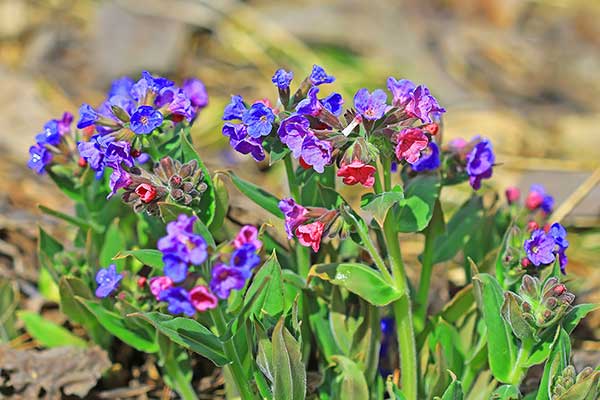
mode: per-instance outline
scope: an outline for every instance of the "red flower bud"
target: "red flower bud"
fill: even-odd
[[[82,157],[80,157],[78,161],[78,165],[82,168],[86,167],[87,165],[87,161]]]
[[[539,226],[537,222],[533,221],[529,221],[527,225],[527,229],[530,233],[531,232],[535,230],[539,229]]]
[[[547,233],[548,233],[550,229],[550,225],[549,224],[545,224],[543,228],[543,230]]]
[[[137,284],[139,288],[143,288],[145,285],[147,281],[147,278],[143,276],[142,276],[138,278],[137,283]]]
[[[432,123],[424,126],[423,125],[423,130],[424,130],[433,136],[437,134],[439,131],[439,125],[436,123]]]
[[[308,164],[304,161],[302,157],[299,158],[299,163],[302,168],[306,170],[311,169],[312,167],[312,166]]]
[[[531,261],[527,258],[523,258],[521,261],[521,265],[525,268],[529,267],[531,265]]]
[[[520,191],[518,188],[514,187],[508,187],[505,192],[508,204],[512,204],[519,200],[520,195]]]
[[[136,158],[140,156],[141,155],[141,151],[138,149],[131,149],[130,154],[133,158]]]
[[[151,202],[156,196],[156,189],[155,187],[151,185],[146,183],[142,183],[135,189],[135,193],[139,196],[142,201],[142,202],[147,203]]]
[[[553,288],[553,293],[557,296],[559,296],[566,292],[567,289],[566,289],[565,285],[561,284],[559,284]]]
[[[366,187],[372,187],[375,181],[374,175],[376,171],[375,167],[371,165],[365,164],[359,160],[356,160],[349,164],[343,163],[341,167],[337,172],[337,176],[342,177],[345,185],[354,185],[359,183]]]

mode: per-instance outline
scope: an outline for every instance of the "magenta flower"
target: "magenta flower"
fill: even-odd
[[[421,155],[421,151],[427,147],[429,139],[420,128],[405,128],[400,133],[398,137],[398,142],[395,151],[398,160],[406,159],[406,161],[412,164],[418,161]]]
[[[506,189],[505,193],[508,204],[513,204],[519,200],[520,196],[520,191],[517,187],[511,186]]]
[[[262,247],[262,242],[258,238],[258,230],[255,226],[251,225],[244,225],[240,230],[236,236],[233,242],[234,247],[237,249],[246,244],[252,244],[257,251]]]
[[[433,113],[441,113],[446,112],[444,108],[440,107],[437,101],[430,93],[429,89],[423,85],[419,85],[411,94],[411,98],[406,105],[405,109],[409,115],[419,118],[424,123],[431,123],[432,121],[430,114]]]
[[[218,304],[218,300],[216,296],[210,292],[209,287],[203,286],[196,286],[189,292],[189,296],[191,303],[197,311],[202,312],[212,309],[216,308]]]
[[[314,252],[318,252],[320,245],[324,228],[324,223],[320,221],[316,221],[309,224],[303,225],[298,226],[295,231],[296,236],[300,244],[307,247],[312,247]]]
[[[157,300],[160,300],[159,296],[161,292],[174,286],[173,280],[167,276],[161,276],[157,277],[154,277],[149,280],[149,286],[151,292]]]

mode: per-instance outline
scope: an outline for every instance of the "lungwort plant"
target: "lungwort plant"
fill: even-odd
[[[85,329],[87,339],[109,350],[113,337],[142,352],[155,355],[166,383],[184,399],[195,399],[192,358],[204,357],[223,369],[229,399],[304,399],[597,399],[600,376],[598,367],[576,371],[571,364],[571,332],[596,305],[578,303],[565,282],[568,242],[564,226],[549,220],[554,200],[539,186],[532,187],[523,204],[516,188],[506,190],[506,202],[485,185],[497,164],[491,141],[481,136],[444,143],[442,118],[445,111],[426,86],[389,77],[386,90],[359,89],[351,101],[323,88],[336,80],[318,65],[292,90],[293,73],[280,69],[272,76],[279,98],[249,102],[235,94],[224,110],[222,132],[234,150],[270,165],[283,164],[290,193],[282,199],[231,172],[210,173],[194,149],[189,129],[209,101],[202,82],[193,78],[180,85],[145,72],[137,82],[125,77],[114,82],[102,105],[81,105],[75,129],[71,113],[47,123],[31,148],[30,168],[47,175],[75,202],[75,216],[42,207],[43,211],[72,224],[75,232],[71,243],[61,243],[40,228],[39,257],[46,285],[55,285],[63,314]],[[433,267],[451,260],[463,263],[466,282],[440,311],[432,313],[428,304]],[[279,227],[240,225],[228,218],[228,197],[225,180],[278,221]],[[408,235],[423,235],[424,245],[419,260],[405,265],[400,240]],[[443,202],[443,188],[468,182],[473,193],[459,208]],[[349,204],[337,190],[344,185],[364,193],[359,204]],[[537,385],[522,385],[534,365],[542,372]],[[53,332],[25,324],[34,338],[42,339]]]

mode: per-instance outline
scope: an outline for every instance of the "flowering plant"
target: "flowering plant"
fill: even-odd
[[[566,230],[559,222],[549,223],[554,199],[539,186],[533,186],[522,207],[518,188],[508,188],[504,204],[484,183],[491,178],[497,161],[491,142],[482,136],[443,143],[443,108],[426,86],[389,77],[387,91],[359,89],[347,109],[340,93],[320,94],[324,86],[336,80],[317,64],[292,92],[293,73],[280,68],[272,77],[279,99],[248,102],[236,94],[224,109],[222,133],[235,151],[271,165],[283,162],[290,194],[281,198],[231,172],[210,174],[193,147],[189,128],[209,101],[201,81],[191,78],[178,87],[172,81],[146,73],[136,82],[126,78],[116,80],[101,106],[82,105],[76,131],[69,113],[46,124],[30,150],[32,170],[47,174],[77,204],[75,217],[42,208],[76,227],[74,246],[65,246],[40,229],[40,263],[59,289],[61,309],[71,321],[84,327],[90,340],[108,349],[112,335],[140,352],[156,354],[165,382],[186,399],[197,398],[192,383],[192,354],[197,354],[224,368],[228,394],[246,399],[375,399],[468,398],[591,399],[598,395],[599,372],[585,369],[578,376],[570,363],[570,332],[595,305],[577,304],[565,285],[568,243]],[[434,264],[462,259],[466,282],[440,311],[431,311],[428,302]],[[242,194],[276,218],[285,236],[266,226],[236,225],[228,216],[228,195],[224,182],[225,175]],[[425,236],[418,281],[410,282],[399,239],[408,234]],[[467,182],[474,193],[454,211],[443,202],[442,188]],[[538,389],[525,393],[523,381],[530,367],[544,365]],[[361,187],[360,209],[341,196],[339,185]]]

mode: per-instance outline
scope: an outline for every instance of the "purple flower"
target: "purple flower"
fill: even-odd
[[[144,105],[138,107],[131,117],[130,124],[131,129],[134,133],[139,134],[148,134],[161,125],[163,121],[163,115],[157,110],[150,106]]]
[[[558,247],[563,250],[569,248],[569,243],[566,237],[568,232],[566,230],[560,223],[556,222],[552,224],[548,233],[554,240]]]
[[[558,258],[559,260],[559,264],[562,275],[566,275],[566,266],[568,262],[568,258],[565,253],[566,249],[559,249],[557,253]]]
[[[478,190],[481,186],[481,180],[490,178],[492,175],[495,158],[491,142],[487,139],[484,138],[478,143],[475,146],[468,154],[466,158],[467,162],[466,166],[466,170],[469,176],[469,181],[474,190]]]
[[[242,124],[237,124],[225,123],[222,129],[222,134],[230,138],[230,146],[236,151],[242,154],[250,154],[256,161],[260,161],[264,160],[265,156],[264,150],[262,146],[262,139],[249,137],[248,134],[247,127]]]
[[[306,115],[316,116],[320,113],[323,106],[318,99],[317,96],[319,89],[318,87],[312,87],[308,92],[306,98],[299,102],[296,108],[296,113]]]
[[[278,69],[273,76],[272,79],[273,84],[275,84],[280,90],[284,90],[289,88],[290,82],[292,81],[293,77],[293,72],[284,70],[285,69]]]
[[[429,171],[437,169],[440,165],[440,161],[439,148],[435,142],[430,141],[427,148],[423,151],[419,160],[412,164],[412,169],[417,172],[425,171]]]
[[[281,122],[278,132],[281,142],[288,146],[295,158],[301,157],[302,145],[305,137],[313,136],[313,134],[309,127],[311,122],[308,119],[301,115],[296,114],[289,117]]]
[[[201,80],[194,78],[190,78],[183,81],[182,89],[185,94],[190,100],[193,106],[196,110],[207,107],[209,98],[205,86]]]
[[[134,82],[131,78],[127,77],[123,77],[113,81],[109,90],[107,97],[111,97],[117,95],[128,97],[130,96],[130,92]]]
[[[316,172],[320,173],[324,173],[324,167],[331,162],[332,152],[332,147],[330,143],[324,140],[320,140],[313,136],[305,138],[302,145],[301,154],[303,160],[309,165],[311,165]]]
[[[99,269],[95,278],[98,286],[95,292],[96,297],[100,298],[104,298],[106,297],[116,290],[119,284],[123,277],[121,274],[117,273],[115,264],[111,264],[108,268]]]
[[[440,107],[437,101],[430,93],[429,89],[423,85],[419,85],[411,94],[411,98],[406,105],[405,109],[411,116],[419,118],[424,123],[431,123],[432,121],[430,114],[433,113],[441,113],[446,112],[444,108]]]
[[[344,101],[342,97],[339,93],[333,93],[328,96],[320,100],[323,107],[336,116],[340,116],[343,110]]]
[[[393,77],[389,77],[387,81],[387,85],[388,89],[392,94],[393,98],[393,105],[401,107],[405,106],[411,98],[411,96],[416,87],[414,83],[409,80],[405,79],[397,80]]]
[[[283,212],[285,219],[285,229],[288,236],[288,239],[292,239],[294,233],[297,227],[302,224],[308,220],[307,216],[308,210],[304,207],[298,204],[291,198],[286,198],[281,200],[278,204],[279,209]]]
[[[99,117],[98,113],[88,104],[82,104],[79,109],[80,118],[77,124],[77,129],[82,129],[95,124]]]
[[[144,102],[148,93],[149,88],[149,84],[147,80],[142,78],[133,84],[130,90],[130,96],[136,101],[140,103]]]
[[[192,108],[192,103],[182,90],[174,86],[170,86],[162,89],[154,104],[158,107],[165,107],[172,114],[180,115],[188,120],[192,119],[194,115],[194,111]]]
[[[120,164],[115,164],[111,163],[106,165],[112,168],[112,172],[109,181],[109,186],[112,192],[106,197],[109,198],[113,196],[119,189],[124,188],[130,185],[132,181],[130,176],[128,172],[123,169]]]
[[[106,148],[104,152],[104,160],[107,165],[121,165],[121,163],[125,163],[128,167],[132,167],[135,164],[131,155],[131,146],[129,142],[123,141],[111,141],[106,144]]]
[[[43,146],[37,144],[30,147],[29,150],[30,158],[27,164],[29,168],[33,170],[39,174],[43,174],[47,165],[51,162],[52,158],[52,153]]]
[[[95,135],[90,138],[90,141],[84,142],[78,142],[77,146],[80,155],[94,171],[102,171],[104,167],[104,151],[103,149],[109,141],[114,139],[110,136]]]
[[[168,304],[167,308],[168,312],[175,315],[180,314],[184,314],[191,317],[197,312],[193,305],[190,299],[190,295],[184,288],[180,287],[172,287],[159,292],[159,300],[167,302]]]
[[[244,114],[242,118],[242,122],[247,125],[248,134],[250,137],[257,138],[269,135],[271,131],[275,116],[271,109],[261,102],[255,102]]]
[[[120,121],[120,119],[113,110],[113,106],[119,107],[123,110],[130,116],[136,106],[135,101],[131,99],[131,97],[123,95],[113,95],[105,102],[101,108],[103,109],[100,113],[104,115],[104,108],[106,111],[106,116],[117,121]]]
[[[198,265],[202,264],[207,258],[207,244],[203,237],[193,233],[193,225],[197,218],[194,216],[189,217],[185,214],[181,214],[176,221],[169,222],[167,225],[167,236],[160,238],[156,246],[163,254],[164,269],[165,275],[169,277],[175,282],[181,282],[186,278],[187,272],[187,268],[189,264]]]
[[[524,246],[528,259],[536,266],[545,265],[554,262],[555,258],[555,242],[552,236],[547,234],[542,230],[538,229],[533,231],[530,238],[525,241]]]
[[[231,97],[231,102],[225,107],[224,112],[222,119],[226,121],[240,119],[240,121],[247,110],[242,97],[243,96],[235,95]]]
[[[231,256],[230,264],[232,267],[244,269],[251,270],[255,267],[260,263],[260,258],[258,254],[256,254],[256,248],[252,243],[248,243],[242,245],[233,252]]]
[[[313,67],[309,78],[313,85],[318,86],[322,84],[327,84],[331,83],[335,81],[335,77],[329,75],[325,72],[324,68],[320,66],[315,64]]]
[[[211,291],[221,299],[226,299],[229,297],[231,290],[241,290],[245,285],[246,281],[249,276],[249,272],[246,270],[227,266],[223,264],[216,264],[212,270],[212,278],[210,284]]]
[[[365,88],[358,90],[354,97],[354,104],[357,111],[367,119],[372,120],[380,119],[385,113],[387,106],[386,102],[387,100],[387,96],[383,90],[377,89],[372,94]]]
[[[43,130],[40,134],[36,135],[36,142],[40,145],[48,144],[54,146],[58,145],[61,141],[62,135],[59,130],[59,121],[55,120],[50,120],[44,125]]]
[[[163,88],[173,86],[174,82],[168,79],[161,77],[155,77],[147,71],[143,71],[142,74],[143,79],[147,82],[149,89],[156,93],[160,92]]]

